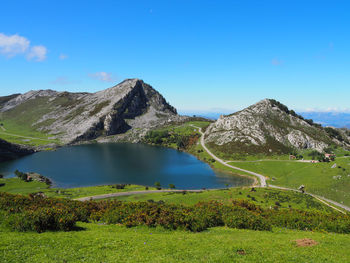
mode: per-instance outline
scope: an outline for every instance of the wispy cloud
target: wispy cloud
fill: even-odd
[[[69,80],[67,77],[63,76],[61,76],[57,77],[53,82],[52,80],[51,84],[58,85],[67,85],[75,83],[75,82]]]
[[[115,79],[111,73],[103,72],[97,72],[95,73],[90,73],[89,76],[91,78],[99,80],[105,82],[111,82],[115,81]]]
[[[9,58],[13,57],[17,55],[25,55],[28,60],[41,61],[46,60],[47,48],[42,45],[34,46],[30,46],[30,41],[26,38],[17,34],[11,35],[6,35],[0,32],[0,54],[4,56]]]
[[[46,58],[47,50],[45,46],[39,45],[41,46],[34,46],[32,47],[27,55],[27,59],[30,60],[39,61],[37,62],[44,61]]]
[[[299,110],[299,112],[315,112],[332,113],[350,113],[350,108],[342,108],[334,107],[330,107],[328,108],[307,108],[303,110]]]
[[[271,64],[275,66],[280,66],[284,64],[284,61],[276,58],[274,58],[271,60]]]
[[[68,58],[68,55],[61,53],[59,56],[60,61],[61,60],[64,60]]]

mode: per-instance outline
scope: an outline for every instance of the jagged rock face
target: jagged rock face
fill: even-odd
[[[0,162],[11,160],[27,155],[34,153],[34,151],[33,149],[18,145],[9,143],[1,139],[0,140]]]
[[[210,144],[220,146],[232,144],[238,149],[242,146],[245,150],[248,146],[258,151],[260,147],[271,151],[282,147],[286,151],[293,148],[302,149],[314,149],[321,151],[331,143],[332,141],[322,129],[311,125],[299,118],[287,113],[273,104],[271,100],[266,99],[260,102],[232,115],[222,116],[214,123],[209,126],[205,133],[205,141]]]
[[[149,128],[179,118],[176,109],[169,105],[161,95],[149,85],[138,79],[129,79],[109,89],[94,93],[78,93],[58,92],[50,90],[31,91],[25,94],[20,95],[7,102],[2,106],[1,111],[4,116],[13,116],[20,117],[24,114],[28,114],[27,110],[32,111],[36,116],[35,120],[31,125],[37,129],[54,135],[65,143],[69,143],[93,139],[103,135],[112,135],[124,133],[130,129]],[[39,111],[41,115],[37,116]]]

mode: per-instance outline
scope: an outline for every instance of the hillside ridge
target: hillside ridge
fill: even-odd
[[[177,110],[166,101],[163,96],[149,85],[138,79],[128,79],[110,88],[93,93],[79,93],[61,92],[49,90],[30,91],[26,93],[18,95],[2,104],[0,110],[3,119],[11,121],[45,133],[50,134],[59,139],[64,143],[75,143],[81,141],[96,139],[101,136],[107,136],[125,133],[127,131],[133,129],[148,129],[174,119],[180,118],[177,114]]]
[[[331,128],[327,129],[322,128],[320,124],[316,124],[311,120],[306,120],[301,116],[297,114],[293,110],[289,110],[288,107],[277,101],[272,99],[264,99],[255,104],[233,114],[222,116],[208,127],[205,133],[205,141],[211,146],[215,148],[224,147],[226,151],[239,152],[280,154],[281,153],[287,153],[295,149],[313,149],[321,152],[326,148],[333,144],[345,146],[349,146],[346,136],[339,136],[339,131]]]

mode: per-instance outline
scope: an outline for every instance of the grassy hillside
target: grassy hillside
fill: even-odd
[[[31,232],[26,233],[10,232],[4,229],[0,229],[2,240],[0,244],[0,254],[3,262],[129,262],[349,262],[350,235],[320,233],[297,231],[276,228],[271,232],[230,229],[222,227],[214,228],[201,233],[190,233],[183,231],[171,231],[158,228],[137,227],[129,229],[121,226],[78,223],[82,230],[73,232],[48,232],[39,234]],[[309,247],[298,247],[294,241],[305,238],[314,240],[319,244]]]
[[[337,158],[335,162],[327,163],[303,163],[292,161],[269,161],[247,162],[231,162],[232,165],[262,174],[270,178],[269,184],[270,183],[274,185],[290,187],[296,189],[302,184],[306,186],[306,191],[323,196],[346,205],[350,206],[350,195],[349,191],[350,187],[350,158]],[[337,168],[330,168],[336,163]]]
[[[27,125],[23,125],[17,122],[17,120],[2,118],[0,122],[2,125],[0,128],[0,138],[7,141],[12,143],[28,145],[33,146],[38,146],[52,144],[60,144],[59,140],[53,138],[53,136],[44,132],[37,131],[34,126]]]
[[[264,208],[272,208],[277,207],[282,209],[284,208],[288,209],[291,208],[307,210],[315,210],[332,212],[332,209],[315,199],[307,195],[296,192],[265,188],[256,188],[254,192],[249,188],[231,188],[229,189],[216,190],[208,191],[204,191],[200,193],[194,193],[186,192],[185,194],[180,192],[172,193],[155,193],[135,195],[115,197],[116,200],[129,201],[145,201],[152,200],[157,202],[162,201],[173,204],[180,204],[193,205],[202,201],[209,201],[214,200],[225,203],[229,203],[233,200],[241,199],[248,200],[251,202]]]
[[[52,139],[53,135],[51,135],[44,129],[49,125],[53,123],[56,119],[49,119],[39,122],[40,119],[46,114],[56,110],[60,107],[69,107],[73,106],[78,102],[71,99],[65,94],[63,93],[53,100],[48,97],[39,97],[27,101],[8,111],[1,113],[0,117],[0,121],[3,125],[0,131],[0,138],[13,143],[24,144],[34,146],[46,145],[52,143],[59,144],[59,140]]]
[[[350,249],[350,235],[321,232],[300,231],[277,227],[273,227],[272,231],[256,231],[230,228],[226,227],[212,227],[205,231],[197,233],[181,230],[168,230],[161,227],[154,227],[138,226],[130,228],[116,224],[105,225],[104,220],[97,223],[86,223],[78,222],[73,232],[49,231],[43,233],[10,231],[2,222],[0,210],[0,234],[2,238],[0,244],[1,262],[345,262],[349,261],[350,257],[346,251]],[[152,199],[156,201],[162,200],[169,204],[186,205],[190,206],[200,201],[216,200],[220,202],[229,204],[233,199],[245,199],[264,208],[277,207],[271,211],[283,210],[287,211],[291,208],[329,213],[334,211],[308,196],[298,193],[273,189],[263,189],[257,188],[255,192],[248,188],[242,189],[234,188],[225,190],[205,191],[201,193],[161,193],[123,197],[121,200],[130,201],[142,201]],[[117,190],[109,186],[104,186],[68,189],[64,190],[59,194],[56,189],[47,189],[45,185],[41,183],[31,182],[27,183],[15,178],[11,179],[1,179],[0,183],[6,183],[1,189],[11,192],[24,193],[41,190],[48,195],[68,198],[79,197],[86,195],[107,193],[115,191],[145,190],[143,186],[129,186],[122,190]],[[312,246],[298,246],[301,240],[308,238],[316,245]]]
[[[307,210],[311,210],[315,209],[321,211],[332,212],[332,209],[310,196],[295,192],[264,188],[255,188],[255,192],[249,188],[231,188],[220,190],[207,190],[200,193],[181,192],[171,193],[156,193],[122,196],[108,199],[113,199],[127,201],[146,201],[150,200],[157,201],[164,201],[173,204],[180,204],[193,205],[201,201],[207,201],[216,200],[225,203],[229,203],[235,199],[244,199],[249,201],[264,208],[276,207],[281,208],[291,208]],[[22,194],[26,195],[32,193],[42,192],[49,197],[65,198],[72,199],[90,196],[121,192],[136,191],[144,191],[146,187],[137,185],[126,185],[124,189],[116,189],[114,185],[110,185],[86,187],[62,189],[63,188],[50,188],[44,183],[33,181],[29,182],[25,182],[17,178],[12,178],[8,179],[0,179],[0,184],[5,183],[5,185],[0,188],[0,192],[6,192],[14,194]],[[154,188],[149,186],[149,190],[157,190]]]
[[[0,179],[0,184],[4,183],[5,185],[0,187],[0,192],[6,192],[14,194],[22,194],[26,195],[32,193],[43,192],[47,197],[67,198],[71,199],[89,196],[120,192],[133,191],[141,191],[145,190],[145,186],[135,185],[126,185],[124,189],[116,189],[115,185],[107,185],[87,187],[73,188],[64,189],[62,188],[50,188],[44,183],[39,182],[35,181],[26,182],[21,180],[17,178],[6,178],[4,179]],[[149,190],[154,190],[157,188],[149,187]]]

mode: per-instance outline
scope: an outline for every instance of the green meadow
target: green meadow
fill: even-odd
[[[271,180],[267,182],[273,185],[288,187],[296,189],[301,185],[305,185],[307,191],[333,200],[349,206],[350,204],[350,195],[349,191],[350,187],[350,160],[349,156],[344,158],[337,158],[335,162],[323,163],[305,163],[293,161],[268,161],[246,162],[229,162],[233,165],[245,169],[259,173],[266,176]],[[336,164],[335,168],[331,167]]]
[[[239,262],[346,262],[350,262],[350,239],[350,235],[301,231],[296,231],[278,228],[273,229],[273,231],[257,231],[233,229],[222,227],[216,227],[200,233],[192,233],[179,230],[173,231],[160,228],[137,227],[131,228],[115,225],[101,225],[93,223],[78,223],[79,230],[71,232],[47,232],[39,234],[33,232],[19,233],[0,228],[0,254],[1,262],[128,262]],[[316,246],[302,247],[297,246],[296,240],[305,239],[305,238],[318,242]]]

